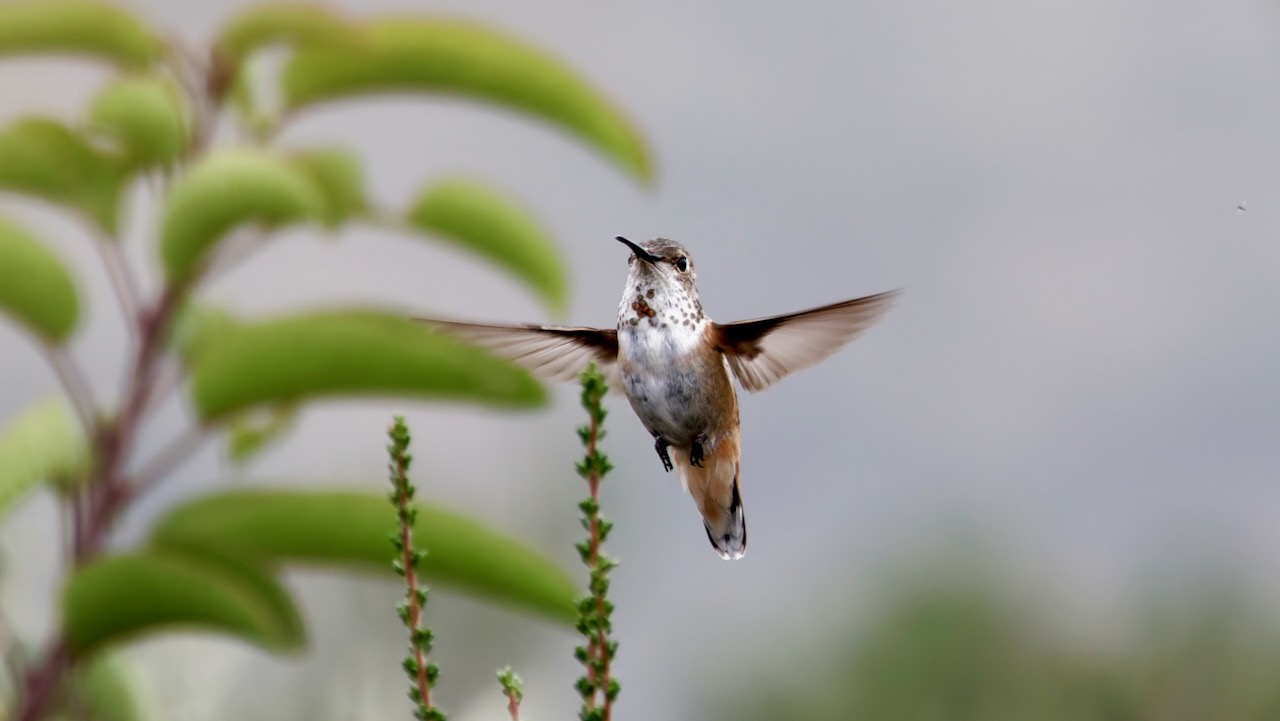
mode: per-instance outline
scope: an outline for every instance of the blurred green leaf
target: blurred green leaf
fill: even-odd
[[[292,163],[262,151],[247,149],[232,149],[217,152],[204,158],[175,184],[167,199],[161,224],[161,253],[165,268],[171,279],[185,278],[197,269],[215,244],[234,228],[251,222],[271,226],[315,218],[321,214],[323,203],[312,180]]]
[[[179,89],[168,78],[156,75],[141,75],[117,79],[106,87],[95,99],[90,109],[90,123],[92,128],[109,136],[123,148],[131,165],[144,167],[169,166],[183,155],[188,143],[188,120]]]
[[[8,0],[0,4],[0,56],[27,54],[67,54],[91,56],[127,68],[141,68],[157,60],[163,52],[163,44],[148,28],[131,15],[109,4],[92,0]]]
[[[216,544],[272,561],[355,567],[392,575],[391,562],[394,552],[387,538],[396,529],[396,512],[383,495],[340,492],[236,491],[207,496],[173,510],[153,527],[152,543],[162,545],[175,541]],[[420,568],[430,582],[518,605],[569,624],[576,619],[574,600],[581,592],[563,570],[541,555],[460,515],[419,504],[414,532],[416,546],[429,552]]]
[[[78,669],[70,679],[72,718],[89,718],[95,721],[141,721],[145,718],[132,681],[130,669],[117,654],[99,654],[94,657],[82,668]]]
[[[307,177],[311,179],[323,201],[320,219],[329,228],[336,228],[351,218],[361,216],[368,211],[369,205],[364,192],[364,183],[357,157],[343,150],[330,148],[305,150],[292,153],[289,157]]]
[[[243,325],[243,321],[224,308],[208,304],[188,303],[177,316],[171,336],[171,342],[183,364],[189,367],[201,357],[227,338],[234,330]]]
[[[347,43],[356,44],[363,40],[357,25],[343,18],[331,9],[312,4],[298,3],[264,3],[248,7],[233,17],[219,35],[216,46],[232,63],[240,63],[250,54],[271,44],[280,43],[293,45],[320,44],[331,46]]]
[[[431,187],[418,198],[408,214],[411,227],[443,238],[494,261],[513,273],[540,294],[554,312],[562,311],[566,303],[567,285],[564,263],[556,247],[538,221],[524,208],[484,184],[463,180],[449,180]]]
[[[111,236],[117,231],[120,198],[125,182],[125,165],[119,160],[95,149],[77,134],[56,121],[40,118],[29,118],[18,122],[0,131],[0,189],[30,195],[77,210],[91,219]]]
[[[52,397],[35,404],[9,420],[0,431],[0,518],[37,485],[42,482],[78,478],[87,470],[88,446],[82,427],[63,397]]]
[[[6,218],[0,217],[0,310],[9,314],[34,333],[48,341],[58,343],[65,341],[74,329],[78,318],[78,295],[72,278],[59,259],[24,229]]]
[[[192,389],[197,412],[208,421],[258,406],[285,404],[321,397],[364,395],[466,400],[510,407],[532,406],[545,401],[544,389],[525,371],[482,350],[398,316],[372,311],[327,311],[242,326],[194,363]]]
[[[356,46],[303,46],[287,64],[282,83],[287,108],[296,110],[318,103],[371,93],[414,92],[457,94],[507,107],[556,125],[591,144],[643,183],[652,180],[653,168],[642,138],[621,111],[558,58],[512,36],[475,23],[396,16],[366,25],[366,42]]]
[[[163,548],[101,558],[76,571],[68,582],[63,599],[64,630],[69,647],[77,654],[87,654],[147,633],[179,626],[225,633],[274,651],[296,650],[305,644],[305,631],[288,592],[263,568],[219,549],[170,544]]]
[[[264,412],[246,414],[233,420],[228,426],[228,454],[231,461],[238,464],[244,463],[273,443],[294,426],[297,416],[297,407],[293,405],[267,408]]]

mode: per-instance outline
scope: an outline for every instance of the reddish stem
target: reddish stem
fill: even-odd
[[[608,694],[610,678],[610,661],[607,654],[607,635],[604,624],[606,620],[605,600],[602,594],[596,594],[597,612],[602,622],[596,637],[588,643],[588,661],[602,660],[602,670],[597,687],[603,697],[603,712],[605,721],[610,721],[612,704]],[[600,550],[600,528],[599,501],[600,473],[593,469],[588,478],[590,496],[595,505],[595,509],[590,526],[590,544],[589,565],[594,570],[599,562]],[[594,415],[591,421],[587,453],[588,457],[596,457],[598,434],[598,423]],[[594,683],[596,679],[595,663],[588,663],[588,678]],[[588,707],[594,708],[594,696]]]
[[[113,421],[102,422],[94,419],[94,466],[77,515],[72,552],[73,564],[80,566],[100,553],[115,519],[133,495],[125,480],[123,472],[136,430],[146,412],[151,396],[156,365],[162,356],[167,333],[174,314],[194,279],[194,275],[185,281],[170,282],[152,308],[137,311],[135,319],[139,346],[125,393],[123,409]],[[62,680],[76,659],[63,638],[53,640],[42,662],[29,668],[23,680],[21,700],[16,717],[17,721],[38,721],[52,709]],[[205,70],[206,87],[189,89],[197,108],[195,122],[198,132],[193,135],[188,157],[193,158],[206,150],[212,139],[213,122],[220,112],[226,91],[226,68],[215,65]],[[106,261],[110,266],[118,258]],[[181,77],[183,68],[176,69]]]
[[[508,692],[506,693],[508,700],[508,709],[510,717],[512,721],[519,721],[519,701],[514,692]]]
[[[83,565],[100,553],[115,519],[131,495],[122,472],[134,434],[143,417],[151,389],[150,379],[157,361],[162,356],[164,336],[186,286],[174,285],[167,288],[151,311],[139,315],[140,344],[126,392],[124,407],[115,421],[99,425],[95,438],[95,465],[84,493],[84,500],[73,502],[73,537],[72,560],[76,566]],[[40,663],[30,668],[24,679],[22,701],[16,718],[20,721],[37,721],[48,713],[56,699],[58,686],[75,659],[63,638],[57,638]]]
[[[401,513],[400,531],[401,535],[402,561],[407,585],[410,633],[414,635],[420,627],[421,609],[419,604],[413,541],[412,528],[404,515],[410,504],[407,491],[407,469],[401,456],[396,459],[397,469],[397,498]],[[417,671],[417,680],[421,705],[431,709],[430,686],[427,670],[427,659],[420,644],[411,638],[411,646],[414,653]]]

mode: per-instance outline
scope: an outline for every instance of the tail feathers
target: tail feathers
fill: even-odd
[[[727,561],[743,558],[746,546],[746,528],[744,511],[739,489],[739,450],[736,433],[721,438],[707,448],[699,466],[692,465],[687,448],[673,446],[670,450],[674,466],[685,489],[692,497],[704,521],[705,529],[715,552]]]
[[[746,550],[747,534],[744,509],[740,496],[737,477],[733,483],[730,505],[722,515],[723,521],[713,528],[711,516],[704,517],[704,527],[713,548],[723,560],[737,560],[743,558]]]

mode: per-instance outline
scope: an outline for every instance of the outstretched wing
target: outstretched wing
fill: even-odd
[[[822,361],[870,326],[886,311],[898,291],[891,291],[790,314],[726,324],[713,324],[716,345],[724,353],[733,372],[744,389],[754,392],[763,390],[787,375]]]
[[[545,379],[559,381],[573,381],[593,360],[614,391],[622,391],[617,362],[618,346],[616,329],[525,325],[498,325],[478,324],[422,318],[414,318],[420,322],[434,326],[516,363]]]

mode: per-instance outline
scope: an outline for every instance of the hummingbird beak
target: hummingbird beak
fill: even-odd
[[[636,257],[651,265],[658,263],[662,259],[649,253],[640,246],[621,236],[617,236],[616,240],[628,246]]]

